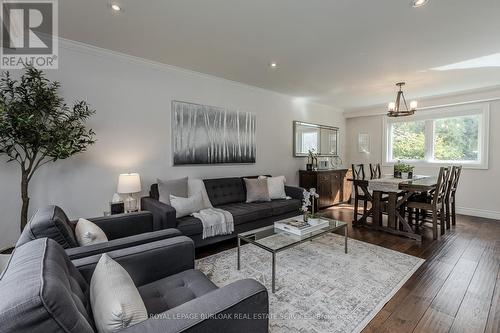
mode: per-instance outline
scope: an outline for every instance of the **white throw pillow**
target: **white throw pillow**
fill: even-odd
[[[196,194],[201,192],[203,201],[203,208],[213,208],[213,207],[208,196],[205,185],[202,179],[190,178],[188,180],[188,196],[190,197]]]
[[[199,211],[205,208],[203,202],[202,194],[203,193],[199,192],[187,198],[179,197],[173,196],[175,195],[170,195],[170,201],[171,205],[176,211],[176,218],[183,217]]]
[[[97,329],[99,333],[119,332],[125,328],[148,319],[147,311],[144,303],[132,279],[125,269],[106,254],[103,254],[100,259],[95,269],[91,279],[90,288],[90,300],[95,323]]]
[[[107,236],[101,228],[92,222],[82,218],[80,218],[77,223],[75,229],[75,234],[77,241],[80,246],[85,246],[105,242],[109,241],[108,240]]]
[[[286,180],[285,176],[269,177],[263,176],[259,176],[260,179],[266,178],[268,183],[268,187],[270,199],[286,199],[287,197],[285,190],[285,184]]]

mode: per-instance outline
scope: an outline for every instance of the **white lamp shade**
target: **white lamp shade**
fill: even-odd
[[[140,175],[136,173],[131,173],[127,174],[120,174],[119,177],[118,183],[117,192],[121,194],[127,194],[141,192],[142,190],[141,186]]]

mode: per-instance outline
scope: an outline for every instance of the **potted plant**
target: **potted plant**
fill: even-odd
[[[0,80],[0,157],[5,154],[8,163],[13,162],[19,165],[21,177],[21,192],[22,206],[20,214],[20,226],[22,231],[27,222],[29,202],[29,184],[38,169],[48,163],[52,163],[60,159],[65,159],[71,156],[84,151],[95,142],[93,129],[87,129],[85,125],[86,121],[95,111],[84,101],[78,101],[70,108],[59,95],[60,83],[47,80],[42,71],[31,67],[27,67],[24,74],[17,80],[11,78],[9,72],[2,73]]]
[[[394,165],[394,178],[402,178],[402,173],[405,169],[405,164],[398,160]]]
[[[400,161],[396,161],[398,162],[394,165],[394,178],[398,178],[409,179],[413,178],[413,171],[414,167],[408,164],[406,164]]]
[[[301,210],[303,213],[303,218],[304,222],[313,222],[317,220],[317,217],[315,211],[315,201],[319,198],[319,194],[317,193],[315,188],[311,188],[309,191],[305,190],[303,192],[303,197]],[[309,212],[309,208],[311,205],[311,212]]]
[[[316,168],[317,170],[317,158],[318,156],[314,149],[310,149],[309,151],[308,149],[308,161],[306,165],[306,169],[307,171],[311,171],[315,169]]]

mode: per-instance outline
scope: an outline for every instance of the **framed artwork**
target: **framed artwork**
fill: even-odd
[[[197,164],[247,163],[255,163],[256,157],[256,145],[255,141],[256,123],[256,116],[252,113],[212,106],[176,101],[172,101],[172,133],[173,159],[174,165]]]
[[[370,153],[370,138],[369,134],[363,133],[359,133],[358,136],[358,152],[361,153]]]

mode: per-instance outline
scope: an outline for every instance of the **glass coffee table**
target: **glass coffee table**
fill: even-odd
[[[241,241],[247,242],[255,245],[271,253],[272,255],[272,292],[275,293],[276,260],[276,253],[277,253],[302,243],[302,242],[309,241],[325,234],[330,233],[343,228],[345,236],[345,253],[347,253],[347,248],[348,232],[347,223],[323,217],[321,217],[322,220],[326,220],[330,223],[323,228],[300,236],[296,235],[277,229],[273,225],[245,232],[238,234],[237,269],[240,270],[240,255]],[[302,216],[291,218],[292,219],[297,219],[302,218]],[[291,219],[285,219],[285,221]]]

